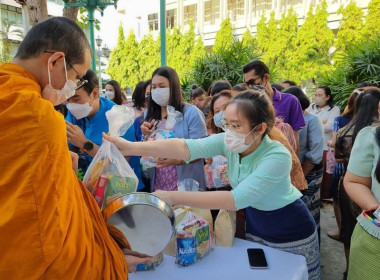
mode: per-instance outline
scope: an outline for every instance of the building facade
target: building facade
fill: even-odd
[[[21,35],[23,36],[29,30],[29,26],[28,22],[27,17],[21,5],[14,0],[1,0],[0,28],[2,32],[2,40],[5,40],[13,45],[9,55],[13,57],[22,39]],[[63,0],[47,0],[48,12],[48,16],[62,16],[64,3],[63,4]],[[3,47],[1,51],[4,51]]]
[[[230,18],[234,30],[235,36],[239,37],[248,29],[252,34],[256,34],[256,26],[263,14],[268,18],[273,10],[278,20],[282,13],[286,12],[292,6],[298,16],[300,25],[302,25],[309,9],[310,5],[315,6],[321,2],[321,0],[166,0],[166,26],[170,28],[177,26],[182,29],[186,29],[190,22],[194,22],[196,33],[201,36],[206,46],[210,46],[214,44],[214,39],[222,21],[227,18]],[[140,0],[126,0],[120,1],[118,11],[122,13],[125,18],[123,23],[126,30],[133,29],[136,35],[140,39],[151,30],[156,36],[159,31],[159,0],[146,0],[143,7],[139,9],[132,9],[139,5]],[[337,11],[341,5],[347,5],[351,0],[326,0],[328,7],[327,9],[330,15],[328,19],[330,28],[335,31],[338,29],[340,17],[337,15]],[[366,12],[370,0],[356,0],[357,5]]]

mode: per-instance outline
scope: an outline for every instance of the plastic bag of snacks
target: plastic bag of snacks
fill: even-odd
[[[207,221],[197,215],[191,211],[188,211],[183,218],[176,227],[176,263],[181,266],[187,266],[201,259],[210,252],[212,243],[211,236],[210,227]]]
[[[104,141],[98,151],[85,174],[83,181],[84,183],[94,196],[100,208],[102,209],[113,200],[123,195],[136,191],[138,184],[138,180],[134,172],[125,158],[114,144],[108,141]],[[109,124],[110,135],[119,136],[124,135],[129,127],[133,124],[134,116],[134,111],[126,106],[120,106],[114,105],[112,109],[106,112],[106,116]]]
[[[175,138],[176,137],[173,131],[175,124],[183,119],[183,114],[180,112],[175,110],[175,108],[171,106],[167,106],[167,117],[165,122],[164,125],[160,124],[156,125],[157,129],[148,137],[147,141],[153,141],[166,139]],[[143,173],[148,172],[149,168],[155,167],[157,163],[156,164],[156,159],[152,157],[141,157],[140,163],[141,163],[143,169]]]
[[[212,164],[206,164],[204,167],[206,179],[206,184],[209,189],[214,188],[218,188],[223,187],[229,185],[228,175],[227,168],[227,158],[223,156],[219,155],[218,156],[214,156],[212,159]]]

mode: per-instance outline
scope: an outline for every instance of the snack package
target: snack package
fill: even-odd
[[[213,220],[211,212],[209,209],[205,209],[188,207],[179,207],[174,210],[176,225],[177,227],[179,223],[179,222],[183,220],[183,219],[189,210],[190,211],[194,213],[199,217],[203,218],[209,224],[211,236],[211,240],[213,241]],[[176,255],[176,236],[174,235],[164,251],[164,254],[173,256],[174,258]],[[213,243],[211,243],[211,248],[213,247]]]
[[[209,253],[211,249],[212,240],[211,236],[210,227],[207,221],[197,215],[189,210],[184,217],[179,223],[176,227],[176,263],[180,266],[187,266],[192,264],[201,259]]]
[[[100,147],[97,153],[86,172],[83,182],[94,196],[100,208],[102,209],[113,200],[120,197],[125,194],[131,193],[136,191],[138,184],[138,180],[134,172],[125,158],[114,144],[108,141],[104,141]],[[109,129],[111,135],[119,136],[124,135],[128,128],[133,124],[134,116],[134,110],[124,106],[120,106],[114,105],[112,109],[106,112],[106,116],[109,123]]]
[[[212,164],[206,164],[204,167],[205,174],[206,178],[206,182],[207,188],[211,189],[212,188],[218,188],[227,186],[229,183],[227,168],[227,158],[221,155],[217,155],[219,156],[214,156],[212,159]]]
[[[153,141],[167,139],[174,138],[176,137],[173,131],[175,124],[183,119],[183,114],[180,112],[175,110],[175,108],[171,106],[167,106],[167,117],[164,126],[159,125],[157,129],[151,134],[147,140],[148,141]],[[147,173],[149,169],[156,166],[156,159],[152,157],[141,157],[140,163],[142,164],[142,168],[144,173]]]

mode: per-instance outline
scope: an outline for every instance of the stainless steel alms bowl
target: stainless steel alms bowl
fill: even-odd
[[[114,200],[103,209],[103,215],[107,221],[120,230],[128,240],[133,250],[142,253],[155,257],[158,253],[162,252],[170,241],[175,231],[175,219],[173,210],[164,200],[150,193],[137,192],[128,194]]]

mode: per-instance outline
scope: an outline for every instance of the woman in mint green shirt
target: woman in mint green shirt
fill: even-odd
[[[380,151],[380,126],[377,124],[370,127],[363,128],[359,133],[356,139],[353,147],[344,181],[345,190],[352,200],[365,210],[372,210],[379,209],[380,205],[380,163],[379,159]],[[351,241],[349,264],[348,279],[380,279],[380,267],[379,263],[380,253],[380,227],[372,222],[370,217],[366,216],[365,211],[357,217],[357,223],[352,236]],[[380,101],[379,104],[379,110],[380,112]]]
[[[148,155],[156,157],[182,159],[189,162],[195,159],[209,157],[222,154],[228,158],[228,175],[232,191],[205,192],[172,192],[158,191],[154,193],[162,198],[171,205],[187,205],[200,208],[236,210],[245,209],[246,213],[246,235],[248,239],[282,250],[305,256],[309,272],[309,279],[320,279],[320,267],[319,248],[315,222],[305,204],[300,200],[301,194],[290,182],[291,157],[287,149],[277,141],[270,140],[267,134],[274,124],[274,108],[266,95],[252,90],[247,90],[235,96],[226,107],[224,128],[225,132],[201,139],[172,139],[153,142],[133,143],[120,138],[104,135],[104,138],[114,143],[123,154]]]

